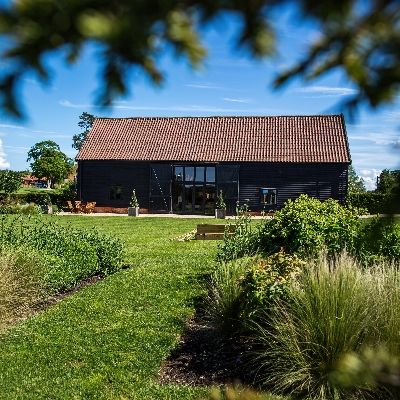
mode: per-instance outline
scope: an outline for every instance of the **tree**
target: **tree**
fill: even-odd
[[[96,117],[86,112],[84,112],[79,116],[80,122],[79,120],[78,125],[81,129],[85,130],[77,135],[74,135],[72,139],[74,143],[73,142],[72,147],[79,151],[82,147],[85,140],[93,124]]]
[[[348,191],[351,192],[366,192],[366,189],[363,178],[359,177],[356,172],[352,164],[350,164],[348,170]]]
[[[397,170],[391,171],[387,169],[384,169],[381,173],[378,180],[377,188],[377,192],[384,193],[390,193],[396,191],[394,190],[397,186],[399,181],[400,174],[400,170]]]
[[[2,190],[7,194],[9,194],[18,191],[18,190],[21,186],[23,181],[22,176],[25,175],[21,172],[9,170],[4,170],[0,171],[0,190]]]
[[[73,161],[60,151],[60,148],[58,144],[52,141],[45,141],[35,144],[29,151],[27,161],[33,161],[30,165],[34,175],[39,179],[46,178],[48,188],[52,187],[54,183],[61,182],[68,174],[72,172],[74,166]]]
[[[13,66],[1,74],[0,82],[1,106],[13,115],[22,115],[15,95],[18,89],[18,84],[26,75],[35,71],[44,82],[49,79],[49,68],[45,55],[51,52],[56,53],[71,64],[78,59],[85,43],[96,42],[100,44],[99,62],[103,68],[100,87],[99,103],[108,105],[115,97],[126,93],[129,68],[138,66],[156,83],[161,83],[164,77],[158,64],[161,54],[172,48],[177,54],[185,57],[193,67],[200,66],[207,53],[200,39],[200,33],[203,26],[222,13],[233,13],[241,18],[243,22],[238,28],[237,43],[248,50],[255,57],[272,56],[275,50],[275,32],[280,26],[274,24],[274,16],[285,8],[298,6],[297,15],[303,20],[317,22],[320,27],[320,36],[309,47],[304,58],[278,77],[274,84],[281,86],[297,75],[306,79],[313,79],[340,67],[359,90],[348,102],[354,110],[361,102],[376,107],[395,98],[400,89],[400,26],[400,3],[395,0],[371,0],[360,4],[360,0],[299,0],[295,3],[290,0],[273,1],[269,0],[164,0],[102,0],[70,1],[52,0],[23,0],[12,2],[0,9],[0,32],[8,44],[2,58]]]

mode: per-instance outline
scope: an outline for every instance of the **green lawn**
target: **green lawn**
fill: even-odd
[[[126,242],[129,268],[79,292],[7,331],[2,333],[0,344],[0,399],[194,399],[206,393],[207,389],[170,385],[161,387],[155,380],[159,367],[177,342],[177,338],[184,328],[185,323],[194,310],[194,300],[203,293],[201,284],[205,276],[212,270],[218,242],[212,241],[177,242],[168,240],[194,229],[199,222],[215,222],[215,220],[194,219],[60,216],[60,222],[88,228],[95,226],[101,231],[117,235]]]

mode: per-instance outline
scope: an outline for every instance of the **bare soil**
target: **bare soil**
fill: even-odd
[[[253,377],[247,365],[248,361],[245,355],[251,344],[244,339],[238,337],[227,340],[222,340],[217,333],[215,329],[205,322],[204,319],[200,313],[196,313],[189,322],[186,330],[180,338],[178,346],[164,363],[159,372],[158,381],[162,384],[171,383],[194,386],[207,386],[240,383],[248,385],[252,382]]]

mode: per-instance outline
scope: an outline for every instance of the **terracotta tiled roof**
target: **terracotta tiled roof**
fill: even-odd
[[[96,118],[93,126],[82,149],[77,156],[77,160],[128,160],[173,161],[202,161],[211,162],[222,161],[287,162],[350,162],[350,157],[345,125],[343,115],[322,115],[318,116],[277,116],[247,117],[201,117],[137,118]]]

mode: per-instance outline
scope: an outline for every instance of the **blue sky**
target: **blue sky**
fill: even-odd
[[[100,79],[96,45],[90,45],[85,48],[79,61],[71,67],[56,54],[50,55],[45,59],[52,71],[50,83],[43,85],[35,75],[26,74],[19,96],[27,116],[24,120],[15,120],[2,113],[0,121],[0,169],[28,170],[27,153],[35,143],[45,140],[52,140],[59,144],[62,151],[72,158],[76,156],[76,151],[71,147],[73,135],[80,132],[78,125],[80,114],[85,111],[98,116],[117,117],[158,116],[312,115],[341,112],[338,105],[355,93],[355,89],[338,70],[313,82],[295,80],[283,90],[273,91],[271,83],[278,72],[290,65],[303,54],[305,48],[318,37],[318,28],[309,23],[301,25],[288,10],[277,17],[275,22],[279,28],[278,54],[275,58],[264,61],[253,61],[243,49],[237,49],[234,40],[240,21],[231,16],[220,17],[203,30],[203,39],[210,53],[203,68],[194,72],[185,60],[176,58],[173,53],[166,54],[159,60],[167,79],[161,87],[154,87],[140,71],[134,69],[130,75],[130,94],[124,98],[116,100],[112,107],[106,108],[95,106],[96,92]],[[357,173],[363,177],[369,190],[375,188],[376,175],[384,168],[395,169],[400,167],[400,95],[395,104],[381,107],[377,112],[364,107],[354,121],[346,121],[352,159]],[[6,60],[0,60],[0,72],[12,67]]]

